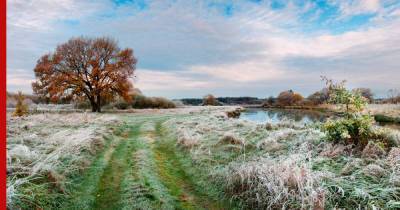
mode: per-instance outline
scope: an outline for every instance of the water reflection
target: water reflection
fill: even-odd
[[[278,123],[283,120],[292,120],[303,123],[307,124],[315,122],[323,122],[328,116],[320,112],[316,111],[303,110],[281,109],[247,109],[245,112],[241,113],[240,119],[243,119],[260,123],[270,122],[271,123]]]
[[[301,123],[308,124],[316,122],[324,122],[330,115],[320,112],[316,111],[305,110],[285,109],[259,109],[255,108],[253,109],[246,109],[246,111],[241,113],[240,119],[242,119],[259,123],[265,123],[267,122],[275,124],[283,120],[293,120]],[[400,124],[390,123],[377,123],[377,125],[397,130],[400,130]],[[335,116],[330,116],[333,117]]]

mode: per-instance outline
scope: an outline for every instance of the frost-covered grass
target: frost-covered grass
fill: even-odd
[[[141,209],[157,208],[165,209],[197,207],[218,207],[217,198],[232,201],[231,206],[241,209],[330,209],[334,208],[361,209],[386,208],[396,209],[400,207],[400,132],[383,131],[396,146],[384,151],[375,143],[367,146],[364,151],[357,151],[350,146],[328,143],[317,124],[303,124],[288,120],[275,124],[260,124],[226,117],[226,112],[238,107],[186,107],[167,110],[130,110],[134,113],[116,114],[90,114],[82,113],[60,114],[53,113],[32,115],[21,118],[7,117],[8,129],[7,156],[7,179],[8,205],[9,209],[61,208],[68,204],[73,208],[83,208],[113,206],[126,209],[136,208]]]
[[[204,179],[221,189],[221,195],[241,204],[243,208],[252,209],[305,209],[344,208],[354,209],[393,208],[399,208],[400,194],[399,180],[400,176],[399,148],[395,147],[381,155],[373,158],[361,154],[350,147],[342,145],[333,145],[325,140],[325,134],[319,131],[318,125],[304,125],[293,122],[283,122],[275,125],[267,124],[258,124],[251,122],[227,118],[222,110],[209,110],[202,113],[184,117],[173,118],[164,124],[177,138],[176,146],[189,155],[193,162],[193,166],[205,172]],[[399,142],[400,135],[393,134],[394,142]]]
[[[62,196],[68,191],[69,178],[81,172],[89,166],[95,154],[105,146],[105,140],[102,136],[112,132],[108,128],[107,124],[115,125],[119,122],[117,117],[109,115],[88,114],[84,113],[62,114],[56,114],[37,114],[19,118],[7,114],[7,204],[10,209],[19,208],[31,208],[51,206],[57,206],[60,201]]]

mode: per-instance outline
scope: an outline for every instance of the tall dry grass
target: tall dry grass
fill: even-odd
[[[7,204],[9,209],[20,208],[27,208],[48,202],[44,198],[66,193],[68,181],[68,177],[84,170],[90,164],[91,158],[96,152],[102,148],[105,142],[102,136],[112,131],[107,129],[107,124],[115,124],[119,122],[116,117],[108,115],[102,115],[81,113],[65,114],[51,114],[37,114],[24,117],[12,117],[9,113],[7,117]],[[55,194],[48,190],[54,189]]]
[[[235,119],[228,118],[222,110],[206,110],[199,114],[169,120],[164,124],[177,138],[177,146],[190,156],[196,168],[204,171],[207,182],[219,187],[221,195],[241,204],[242,209],[316,209],[349,208],[353,209],[394,208],[399,207],[400,190],[398,181],[400,177],[399,162],[388,160],[398,159],[400,154],[396,145],[392,149],[391,156],[386,153],[372,158],[364,157],[350,146],[337,145],[327,142],[325,134],[320,131],[318,124],[306,125],[287,120],[274,124],[261,124]],[[384,132],[392,136],[394,142],[400,142],[400,137],[391,129]]]

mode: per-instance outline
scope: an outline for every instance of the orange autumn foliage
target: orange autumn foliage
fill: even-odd
[[[34,70],[36,80],[32,85],[34,91],[37,95],[48,97],[54,101],[67,97],[82,98],[86,98],[90,101],[93,112],[100,112],[102,102],[111,100],[117,95],[119,95],[128,101],[130,100],[129,91],[132,87],[130,80],[136,68],[137,59],[133,56],[133,50],[128,48],[121,50],[117,45],[116,41],[109,38],[88,38],[80,37],[70,39],[69,41],[58,46],[54,53],[50,53],[43,56],[39,59]]]

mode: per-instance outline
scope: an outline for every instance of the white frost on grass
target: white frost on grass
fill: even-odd
[[[300,204],[299,208],[304,209],[309,209],[313,208],[324,207],[326,191],[322,187],[320,183],[323,178],[331,176],[331,174],[311,171],[311,163],[306,160],[310,156],[306,154],[292,154],[286,157],[277,158],[267,157],[260,158],[247,162],[235,162],[231,164],[221,173],[226,186],[227,192],[236,198],[246,203],[248,207],[259,209],[284,209],[290,207],[290,203],[296,203]]]
[[[45,113],[47,114],[36,114],[18,118],[7,114],[7,169],[8,177],[7,182],[8,202],[8,206],[12,208],[16,199],[29,201],[33,197],[27,197],[23,194],[19,192],[21,186],[30,186],[34,188],[35,183],[30,182],[40,177],[50,176],[57,178],[63,177],[76,171],[80,170],[88,164],[88,155],[94,154],[104,143],[102,135],[109,131],[105,128],[110,124],[115,124],[119,122],[118,118],[114,115],[86,113],[56,114]]]
[[[239,119],[227,118],[222,114],[223,110],[209,110],[203,113],[195,113],[191,116],[172,118],[164,124],[172,134],[178,137],[177,145],[187,144],[191,147],[183,147],[190,155],[195,165],[208,172],[212,182],[225,189],[226,195],[242,204],[244,208],[255,209],[323,209],[337,207],[344,204],[349,205],[360,203],[349,208],[372,208],[381,207],[394,208],[398,205],[395,201],[398,197],[398,187],[400,183],[400,168],[398,158],[398,150],[393,150],[388,158],[384,156],[373,159],[365,159],[350,145],[336,145],[331,142],[326,142],[326,135],[320,131],[317,124],[305,124],[287,120],[276,123],[259,124]],[[398,142],[397,135],[393,132],[392,142]],[[371,182],[371,174],[366,173],[373,170],[373,177],[377,182]],[[381,168],[388,172],[382,173]]]

